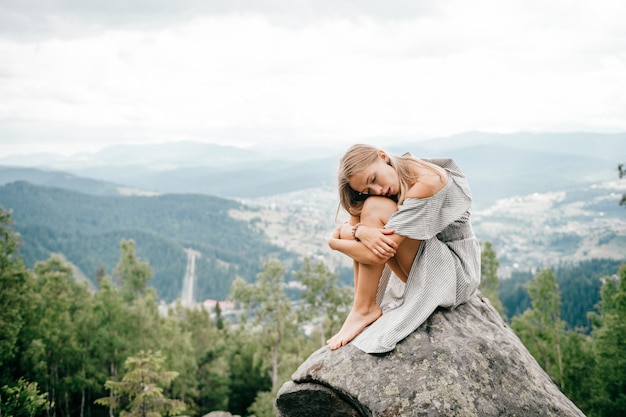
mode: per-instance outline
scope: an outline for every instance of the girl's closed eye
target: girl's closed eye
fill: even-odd
[[[376,177],[375,175],[371,178],[370,182],[372,185],[376,184]],[[372,191],[369,187],[367,190],[367,191],[369,195]]]

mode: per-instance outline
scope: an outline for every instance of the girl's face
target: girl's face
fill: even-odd
[[[398,194],[400,190],[400,182],[397,173],[393,167],[388,164],[389,158],[384,152],[380,152],[377,160],[362,170],[353,175],[349,181],[349,186],[354,190],[363,194],[385,196],[389,197]]]

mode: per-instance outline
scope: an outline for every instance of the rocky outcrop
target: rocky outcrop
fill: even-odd
[[[209,413],[204,415],[203,417],[241,417],[237,415],[232,415],[231,413],[223,411],[213,411]]]
[[[468,416],[532,416],[579,417],[584,415],[570,400],[563,395],[487,300],[478,294],[468,302],[453,310],[439,309],[417,330],[396,346],[394,351],[384,354],[367,354],[349,345],[334,351],[322,348],[312,354],[280,389],[276,402],[279,417],[347,417]]]

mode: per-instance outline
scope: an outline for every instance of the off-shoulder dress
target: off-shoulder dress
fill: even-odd
[[[406,198],[384,227],[394,229],[397,234],[422,241],[412,265],[406,284],[399,280],[386,265],[378,287],[377,302],[383,311],[382,316],[359,334],[351,343],[367,353],[383,353],[393,350],[397,343],[417,329],[438,307],[453,308],[469,300],[478,287],[481,278],[480,263],[480,245],[473,231],[470,220],[472,199],[468,180],[452,159],[424,159],[445,169],[448,174],[448,183],[438,192],[430,198]]]

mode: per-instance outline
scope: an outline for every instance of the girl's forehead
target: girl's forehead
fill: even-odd
[[[372,169],[371,165],[364,169],[353,174],[349,181],[350,186],[355,189],[361,186],[367,185],[367,180],[370,173]]]

